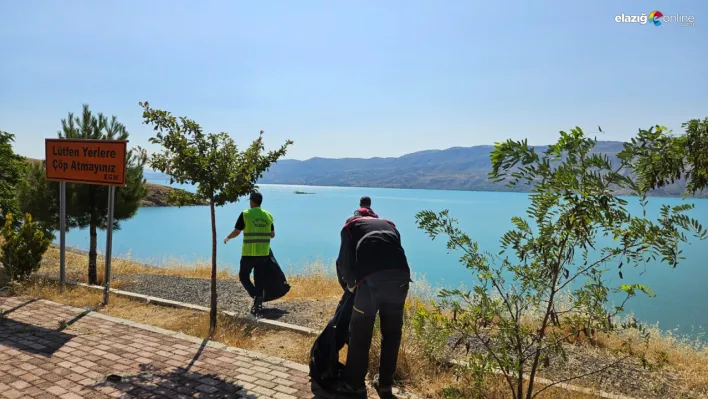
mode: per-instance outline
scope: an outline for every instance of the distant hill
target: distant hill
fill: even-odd
[[[260,182],[266,184],[284,184],[330,186],[404,188],[415,189],[434,189],[480,191],[511,191],[502,183],[495,184],[487,179],[491,168],[490,156],[493,146],[485,145],[470,147],[455,147],[444,150],[427,150],[404,155],[396,158],[344,158],[340,159],[314,158],[305,161],[291,160],[282,160],[273,165]],[[623,143],[614,141],[602,141],[597,143],[594,151],[607,154],[616,161],[615,155],[623,150]],[[653,191],[651,195],[666,196],[682,196],[686,183],[678,182],[669,186]],[[544,151],[548,146],[536,146],[537,150]],[[704,192],[697,197],[708,197],[708,192]]]
[[[273,165],[259,182],[266,184],[282,184],[324,186],[367,187],[458,190],[473,191],[510,191],[503,182],[495,184],[487,179],[491,168],[490,156],[493,146],[485,145],[470,147],[455,147],[444,150],[427,150],[404,155],[400,157],[378,158],[347,158],[335,159],[318,157],[303,161],[295,160],[282,160]],[[624,143],[613,141],[598,141],[594,151],[607,154],[617,163],[616,154],[622,151]],[[678,182],[651,192],[654,196],[681,196],[684,192],[685,182]],[[168,178],[158,172],[146,171],[145,177],[150,180],[161,180]],[[704,191],[696,197],[708,198],[708,191]],[[544,151],[548,146],[536,146],[537,150]]]

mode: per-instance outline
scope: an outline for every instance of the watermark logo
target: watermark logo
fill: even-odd
[[[615,23],[634,23],[644,25],[648,23],[655,26],[660,26],[663,24],[678,24],[683,27],[690,27],[695,26],[695,17],[691,15],[683,15],[679,14],[671,15],[666,15],[656,9],[648,14],[644,13],[636,15],[630,14],[621,14],[615,16]]]
[[[649,20],[654,23],[655,26],[660,26],[661,24],[661,19],[663,18],[663,14],[659,11],[652,11],[649,15]]]

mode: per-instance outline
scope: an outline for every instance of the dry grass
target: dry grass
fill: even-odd
[[[152,305],[119,296],[113,294],[109,306],[101,307],[102,292],[81,287],[68,287],[62,294],[55,283],[41,280],[37,280],[23,285],[17,290],[17,294],[36,298],[40,298],[75,307],[87,307],[104,314],[187,334],[196,337],[204,338],[208,336],[209,326],[209,317],[207,313],[183,309]],[[237,321],[224,315],[219,318],[218,327],[213,340],[232,346],[258,351],[300,362],[304,362],[314,339],[295,333],[275,330]]]
[[[203,260],[189,263],[179,259],[167,258],[152,265],[139,262],[127,257],[112,257],[111,268],[112,275],[146,274],[163,275],[176,275],[186,277],[207,279],[211,277],[211,263]],[[66,250],[66,270],[67,276],[78,281],[86,282],[87,274],[88,254],[82,251]],[[45,254],[41,272],[58,275],[59,271],[59,248],[52,246]],[[97,272],[99,280],[103,279],[105,272],[105,258],[99,253],[97,260]],[[223,268],[218,271],[217,278],[222,279],[229,279],[238,278]]]
[[[288,280],[292,287],[290,292],[282,300],[314,300],[340,298],[342,294],[342,288],[338,282],[336,277],[333,273],[334,267],[326,265],[323,261],[316,261],[307,265],[297,273],[290,271]]]
[[[291,271],[287,278],[292,288],[283,301],[298,300],[314,300],[338,298],[341,294],[342,290],[332,273],[333,267],[329,267],[322,261],[316,261],[307,265],[297,273]],[[181,259],[167,258],[149,265],[132,259],[128,257],[113,257],[111,265],[111,271],[113,276],[137,274],[168,275],[206,279],[211,278],[211,262],[203,260],[189,263]],[[88,256],[84,251],[66,250],[66,274],[69,279],[87,283],[87,274]],[[45,255],[40,271],[48,275],[59,276],[59,248],[51,246]],[[105,258],[99,254],[97,261],[98,284],[103,285],[105,273]],[[222,264],[217,274],[217,279],[239,279]],[[120,289],[121,283],[120,277],[111,281],[111,288]]]
[[[641,349],[649,362],[657,365],[670,367],[678,373],[681,377],[677,387],[682,391],[689,391],[699,394],[703,397],[708,397],[708,347],[705,342],[701,341],[702,333],[696,338],[690,339],[684,336],[677,335],[670,331],[662,331],[656,326],[651,326],[649,330],[650,337],[645,348]],[[637,332],[631,331],[619,334],[601,335],[598,340],[598,345],[613,350],[620,350],[623,343],[629,340],[636,342],[641,341]]]

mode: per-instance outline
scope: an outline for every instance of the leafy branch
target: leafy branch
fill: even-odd
[[[663,206],[657,220],[649,220],[646,215],[646,185],[638,184],[628,175],[632,165],[624,160],[619,166],[612,164],[609,157],[595,152],[596,140],[587,137],[580,128],[561,133],[558,141],[540,154],[525,141],[497,143],[491,155],[492,167],[490,178],[497,182],[507,181],[508,186],[527,185],[531,187],[530,204],[524,217],[515,216],[511,220],[513,227],[501,237],[499,255],[492,255],[480,251],[478,244],[459,228],[447,210],[437,212],[425,209],[416,215],[418,226],[433,239],[446,235],[448,250],[460,250],[460,260],[478,282],[470,292],[443,290],[440,294],[442,302],[434,306],[435,312],[421,314],[458,337],[458,342],[478,342],[484,350],[467,354],[478,364],[491,365],[502,373],[515,399],[531,399],[541,391],[534,388],[536,376],[555,354],[566,358],[564,346],[572,336],[583,332],[593,341],[597,332],[608,332],[618,328],[643,328],[635,321],[618,325],[611,319],[622,312],[627,301],[639,291],[651,295],[649,288],[641,284],[623,284],[617,287],[607,286],[603,265],[614,260],[619,261],[617,268],[622,279],[622,265],[636,266],[648,260],[660,260],[675,267],[682,258],[679,244],[688,241],[688,232],[695,238],[704,239],[707,233],[698,222],[686,215],[692,205]],[[643,216],[635,216],[627,210],[628,201],[615,196],[616,188],[632,190],[640,195]],[[569,289],[570,309],[557,311],[559,293]],[[606,306],[610,294],[622,293],[626,296],[622,303],[609,311]],[[599,249],[600,237],[613,237],[613,244]],[[571,379],[579,378],[604,370],[600,369]]]

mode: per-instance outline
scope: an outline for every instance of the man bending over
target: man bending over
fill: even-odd
[[[349,291],[355,292],[354,305],[350,327],[350,338],[346,364],[341,384],[336,391],[342,395],[366,398],[365,378],[369,362],[369,354],[376,314],[380,316],[382,338],[379,377],[375,385],[381,399],[391,399],[396,397],[392,394],[393,377],[396,367],[402,332],[404,305],[407,297],[410,280],[410,270],[404,250],[401,244],[400,234],[393,222],[378,218],[373,212],[363,211],[348,220],[341,232],[341,245],[337,265],[338,275]]]

